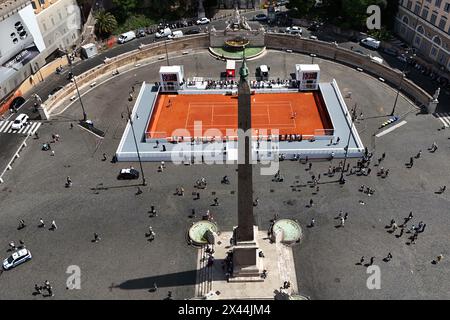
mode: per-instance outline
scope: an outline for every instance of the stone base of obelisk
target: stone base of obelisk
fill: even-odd
[[[228,275],[225,263],[227,253],[234,250],[235,246],[230,246],[230,239],[234,233],[230,231],[223,231],[218,235],[214,249],[215,263],[211,266],[207,268],[207,255],[203,249],[198,251],[197,270],[197,279],[195,297],[199,299],[273,299],[276,294],[284,291],[291,295],[298,294],[297,280],[293,255],[292,248],[281,243],[272,243],[267,235],[267,231],[260,231],[255,235],[259,248],[264,254],[264,258],[260,258],[267,272],[267,278],[263,279],[265,282],[251,281],[247,281],[233,282],[232,274]],[[291,285],[290,289],[284,290],[279,289],[285,281],[289,281]]]
[[[261,276],[264,269],[263,266],[263,260],[259,256],[260,249],[259,248],[257,238],[252,241],[243,241],[239,242],[233,246],[233,273],[228,282],[262,282],[265,280]],[[254,225],[254,234],[258,236],[258,227]]]

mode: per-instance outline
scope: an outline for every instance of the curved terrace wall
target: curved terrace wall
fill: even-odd
[[[338,62],[345,65],[356,68],[361,68],[367,73],[378,78],[383,78],[389,84],[396,87],[401,81],[402,72],[372,61],[369,56],[365,56],[344,48],[341,48],[332,43],[315,40],[303,39],[297,36],[267,33],[265,39],[267,48],[279,50],[292,50],[299,53],[311,54],[312,53],[320,57]],[[166,55],[166,50],[164,42],[160,42],[142,46],[140,48],[115,57],[105,60],[104,64],[94,68],[76,77],[79,87],[86,86],[93,82],[101,76],[112,73],[115,70],[128,65],[134,65],[151,58],[162,56]],[[171,52],[184,51],[196,49],[206,49],[210,47],[209,34],[187,36],[173,41],[167,41],[167,50]],[[402,90],[404,94],[419,106],[427,106],[432,98],[427,92],[408,79],[404,79],[402,86]],[[63,90],[45,102],[48,113],[67,96],[72,96],[76,93],[74,84],[68,84]]]

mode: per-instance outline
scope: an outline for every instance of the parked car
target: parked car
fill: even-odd
[[[138,38],[143,37],[147,36],[146,35],[146,32],[144,28],[142,28],[136,31],[138,32],[136,33]]]
[[[139,177],[139,171],[135,169],[132,167],[129,168],[121,169],[120,173],[119,171],[118,179],[121,180],[127,180],[138,179]]]
[[[29,118],[27,115],[22,113],[15,119],[11,127],[12,130],[19,130],[26,126]]]
[[[155,34],[156,39],[157,38],[162,38],[167,37],[172,34],[172,32],[170,28],[165,28],[160,30]]]
[[[267,15],[263,14],[258,14],[253,18],[257,21],[266,21],[267,19]]]
[[[134,31],[130,31],[125,33],[124,33],[120,35],[117,41],[119,44],[123,44],[136,38],[136,33]]]
[[[167,37],[170,39],[180,38],[183,37],[183,32],[180,30],[176,30],[178,31],[173,31],[173,33]]]
[[[205,17],[202,18],[196,21],[196,24],[199,25],[209,24],[210,23],[210,19],[209,19]]]
[[[286,33],[296,35],[294,34],[302,35],[303,31],[301,27],[295,26],[291,26],[293,27],[287,27],[286,29]]]
[[[183,33],[186,35],[190,35],[197,34],[201,33],[201,30],[199,29],[189,29],[191,30],[187,30]]]
[[[318,31],[319,27],[319,24],[315,23],[311,24],[307,29],[307,30],[314,32]]]
[[[390,48],[386,48],[382,50],[384,51],[383,52],[391,56],[392,56],[396,57],[398,54],[397,50]]]
[[[50,92],[48,96],[50,97],[56,93],[57,92],[64,88],[64,86],[58,86],[56,87],[50,91]]]
[[[8,270],[17,266],[29,260],[31,260],[32,256],[30,251],[26,249],[21,249],[11,254],[12,255],[3,261],[3,268],[4,270]]]
[[[312,40],[318,40],[318,37],[313,35],[312,34],[309,38]]]
[[[360,43],[365,46],[372,49],[378,49],[380,47],[381,43],[381,42],[373,38],[369,37],[368,37],[361,40]]]

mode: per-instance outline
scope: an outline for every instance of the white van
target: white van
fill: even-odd
[[[136,35],[134,31],[130,31],[125,33],[124,33],[119,36],[118,41],[119,44],[123,44],[136,38]]]
[[[183,37],[183,32],[180,30],[176,30],[178,31],[173,31],[173,33],[167,37],[170,39],[180,38]]]
[[[172,34],[172,32],[170,28],[165,28],[160,30],[155,34],[156,39],[157,38],[162,38],[167,37]]]
[[[361,44],[371,48],[374,49],[378,49],[380,46],[381,42],[373,38],[369,37],[368,37],[361,40]]]

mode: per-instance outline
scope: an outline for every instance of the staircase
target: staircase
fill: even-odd
[[[213,271],[213,266],[209,267],[207,266],[208,262],[208,255],[205,250],[207,246],[202,246],[199,253],[199,260],[197,272],[196,285],[196,297],[203,297],[211,291],[212,291]],[[211,247],[214,249],[214,246]]]

